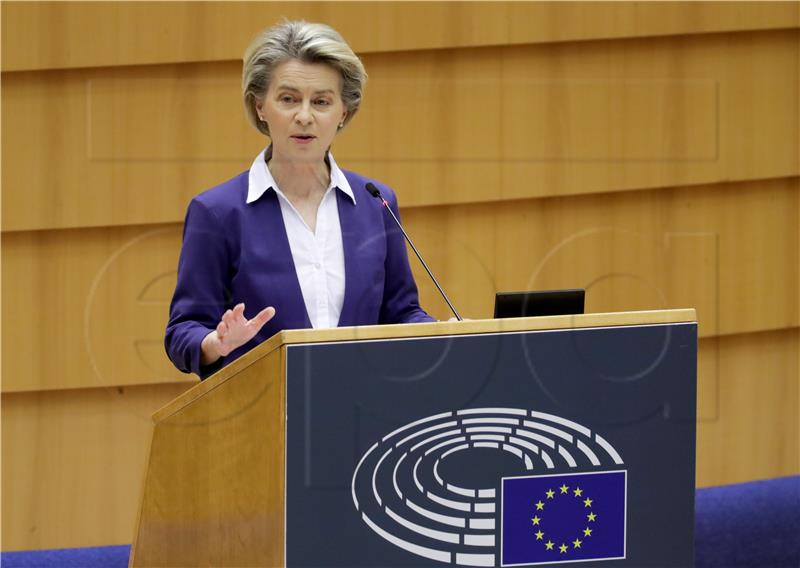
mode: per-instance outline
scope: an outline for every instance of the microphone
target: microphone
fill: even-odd
[[[384,207],[389,213],[416,255],[419,260],[458,321],[464,321],[453,305],[415,246],[397,218],[391,209],[388,202],[384,199],[375,185],[371,182],[367,182],[366,187],[367,191],[374,197],[379,199]]]

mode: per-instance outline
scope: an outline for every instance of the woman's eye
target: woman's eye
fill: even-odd
[[[280,101],[285,103],[289,103],[293,102],[294,98],[292,96],[288,95],[284,95],[280,97]]]
[[[326,106],[330,104],[329,100],[321,99],[319,100],[317,100],[316,103],[317,105]]]

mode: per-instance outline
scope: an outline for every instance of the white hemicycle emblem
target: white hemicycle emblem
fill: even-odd
[[[496,485],[484,487],[465,487],[451,482],[442,473],[442,464],[453,454],[487,448],[515,456],[521,473],[564,469],[585,471],[623,463],[619,454],[605,439],[580,424],[551,414],[517,408],[474,408],[442,413],[416,420],[389,433],[370,447],[358,462],[352,478],[352,499],[364,522],[385,540],[411,553],[440,562],[465,566],[497,566],[499,544],[497,521],[500,475]]]

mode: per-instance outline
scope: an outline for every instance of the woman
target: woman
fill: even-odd
[[[254,161],[250,170],[194,198],[187,209],[177,281],[165,337],[166,351],[177,368],[204,378],[282,329],[435,321],[420,308],[402,234],[394,228],[380,202],[364,189],[371,180],[398,214],[395,195],[387,186],[338,167],[329,150],[338,132],[350,121],[359,109],[366,74],[361,62],[337,32],[325,25],[288,21],[263,32],[244,53],[243,94],[248,119],[261,132],[270,137],[272,143]]]

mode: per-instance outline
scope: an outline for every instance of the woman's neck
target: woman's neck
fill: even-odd
[[[280,189],[287,197],[306,198],[315,193],[324,193],[330,182],[330,171],[326,160],[318,161],[299,162],[291,160],[286,160],[273,154],[267,162],[271,174]]]

